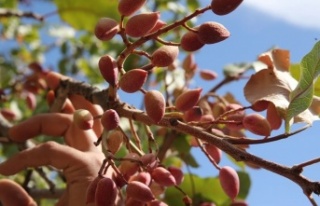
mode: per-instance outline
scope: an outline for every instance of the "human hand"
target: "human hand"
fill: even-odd
[[[102,114],[102,109],[96,105],[94,105],[87,101],[81,96],[75,95],[71,95],[64,106],[63,111],[68,113],[56,113],[40,114],[10,128],[9,133],[9,137],[16,142],[22,142],[41,134],[46,135],[64,138],[65,145],[59,144],[53,141],[46,142],[20,152],[11,157],[0,165],[0,174],[8,176],[15,174],[29,167],[52,166],[61,170],[65,176],[67,185],[66,190],[59,200],[57,205],[85,205],[86,189],[90,183],[97,175],[104,157],[100,147],[96,147],[94,143],[101,134],[103,130],[99,120],[94,120],[93,128],[88,130],[81,130],[74,124],[72,112],[76,109],[85,109],[90,111],[93,116]],[[58,87],[60,79],[65,77],[53,72],[47,75],[47,82],[50,88],[54,89]],[[22,202],[18,202],[17,205],[29,205],[26,201],[30,201],[30,197],[21,199]],[[111,176],[111,170],[105,176]],[[20,195],[27,195],[26,192]]]

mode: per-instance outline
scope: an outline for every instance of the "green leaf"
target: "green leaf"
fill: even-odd
[[[187,0],[187,4],[189,9],[192,11],[198,9],[200,5],[199,6],[199,1],[197,0]]]
[[[94,28],[99,19],[103,17],[107,17],[119,20],[120,16],[117,9],[118,0],[97,0],[93,1],[81,0],[77,0],[76,2],[72,0],[54,0],[58,9],[59,14],[62,19],[76,29],[82,30],[86,30],[92,32],[94,31]]]
[[[297,64],[291,64],[290,67],[290,74],[298,81],[299,81],[301,73],[300,72],[300,65],[299,63]],[[314,95],[319,97],[320,95],[320,78],[318,78],[314,83]]]
[[[314,83],[320,73],[320,41],[318,41],[310,52],[306,55],[304,57],[301,62],[300,66],[301,74],[299,82],[296,88],[291,92],[290,97],[290,103],[287,112],[285,121],[286,123],[286,132],[289,132],[290,128],[290,120],[294,117],[307,109],[311,105],[314,92]]]
[[[252,64],[248,63],[236,63],[234,64],[230,64],[226,65],[223,69],[223,72],[226,77],[232,77],[230,78],[238,77],[239,75],[252,68]]]
[[[237,161],[232,157],[229,155],[227,155],[228,159],[233,163],[238,166],[241,170],[244,170],[246,166],[246,164],[242,161]]]
[[[216,203],[218,206],[225,202],[229,199],[222,189],[220,185],[219,179],[216,177],[203,178],[193,174],[186,174],[183,183],[179,186],[193,201],[193,205],[197,205],[197,204],[204,200]],[[184,203],[182,202],[183,194],[174,187],[168,187],[165,193],[165,200],[168,205],[184,206]]]
[[[17,5],[17,0],[0,0],[0,8],[16,8],[18,4]]]
[[[250,188],[251,184],[251,182],[249,174],[243,171],[237,171],[238,175],[239,175],[240,183],[240,190],[238,196],[239,199],[245,199],[249,193]]]

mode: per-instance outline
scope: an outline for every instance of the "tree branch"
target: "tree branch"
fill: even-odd
[[[0,18],[3,17],[11,17],[13,16],[21,18],[24,17],[28,18],[32,18],[41,22],[44,21],[44,17],[40,15],[36,14],[32,12],[27,12],[15,10],[4,9],[0,9]]]
[[[301,170],[296,170],[296,167],[289,167],[278,164],[264,159],[249,153],[241,149],[224,139],[207,132],[202,128],[189,125],[174,118],[164,117],[161,121],[156,124],[147,116],[145,112],[134,108],[126,104],[116,101],[110,102],[94,88],[92,86],[92,94],[88,100],[95,104],[98,104],[102,106],[104,110],[111,109],[116,110],[120,117],[124,117],[129,118],[147,125],[155,125],[173,129],[179,132],[191,135],[209,143],[213,144],[223,151],[228,154],[236,160],[241,161],[252,163],[265,169],[278,174],[291,180],[300,186],[305,194],[312,203],[311,198],[312,193],[319,195],[320,193],[320,182],[313,182],[302,175],[301,174]],[[76,85],[65,87],[66,88],[74,88],[81,87],[81,83],[72,82],[68,81],[68,84],[74,84]],[[72,91],[68,91],[69,94],[80,94],[76,92],[82,90],[76,89],[76,91]],[[87,88],[88,93],[91,88]]]

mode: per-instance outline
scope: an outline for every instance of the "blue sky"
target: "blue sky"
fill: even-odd
[[[302,1],[296,0],[284,0],[280,1],[274,0],[263,1],[249,0],[245,0],[243,4],[234,12],[226,16],[221,17],[208,13],[199,18],[199,22],[206,21],[216,21],[221,23],[231,31],[231,37],[223,42],[211,46],[207,46],[201,51],[197,53],[196,59],[200,68],[212,69],[221,74],[222,67],[227,64],[237,62],[254,61],[259,54],[275,46],[281,48],[289,50],[291,55],[291,61],[298,64],[305,54],[309,52],[320,37],[320,26],[319,21],[320,13],[316,10],[320,7],[320,2],[311,0]],[[261,169],[259,170],[248,169],[252,179],[252,187],[248,199],[248,203],[253,206],[288,205],[293,206],[310,205],[309,201],[302,192],[301,188],[291,181],[270,172]],[[288,139],[273,143],[250,147],[249,152],[260,156],[266,159],[285,165],[290,166],[315,158],[319,157],[319,150],[318,145],[320,144],[319,129],[320,131],[319,123],[315,122],[309,130]],[[237,99],[245,105],[249,105],[243,96],[243,87],[246,81],[242,80],[231,84],[218,92],[221,94],[230,91],[236,94]],[[195,150],[200,157],[203,168],[198,171],[202,175],[207,176],[217,173],[214,167],[207,162],[206,158]],[[303,174],[307,177],[315,181],[320,181],[320,175],[319,174],[320,168],[319,164],[305,168]],[[209,83],[202,82],[196,82],[194,86],[200,84],[207,90],[213,86]],[[225,165],[230,164],[226,157],[220,164]],[[320,198],[314,195],[315,200],[320,204]],[[283,128],[280,132],[284,132]]]

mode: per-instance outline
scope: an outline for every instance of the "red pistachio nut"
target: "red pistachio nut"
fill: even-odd
[[[102,115],[101,119],[101,123],[105,130],[109,131],[114,129],[118,127],[120,120],[120,118],[118,114],[115,110],[111,109],[107,109]]]
[[[146,2],[146,0],[120,0],[118,6],[118,10],[121,15],[126,16],[130,16],[139,10]]]
[[[219,172],[219,177],[220,183],[222,188],[229,197],[233,200],[236,198],[239,192],[240,188],[240,182],[239,177],[237,173],[232,167],[228,166],[225,166],[221,168]]]
[[[211,9],[213,12],[214,13],[218,15],[225,15],[230,13],[236,9],[242,2],[244,0],[212,0],[211,5]]]
[[[220,42],[226,39],[230,36],[230,32],[221,24],[216,22],[206,22],[202,24],[201,24],[198,30],[198,32],[197,34],[200,41],[201,42],[205,44],[212,44]]]
[[[138,14],[129,18],[129,19],[125,26],[125,30],[128,35],[132,37],[141,37],[147,34],[148,34],[149,31],[153,29],[160,17],[160,13],[158,12],[147,12],[149,13],[144,13]]]
[[[113,19],[109,18],[100,18],[95,27],[95,36],[99,39],[103,41],[107,41],[111,39],[118,33],[120,29],[118,23],[118,22]]]
[[[122,76],[119,82],[119,87],[124,91],[128,93],[133,93],[137,91],[142,87],[145,82],[147,78],[148,72],[144,70],[140,69],[133,69],[129,71]]]
[[[177,46],[173,46],[165,45],[157,49],[152,55],[151,60],[153,65],[155,66],[162,67],[166,67],[172,64],[177,57],[179,53],[179,49]]]
[[[165,100],[161,92],[160,92],[156,90],[151,90],[147,92],[146,92],[144,96],[144,102],[147,115],[156,123],[160,121],[164,115],[165,111]]]
[[[177,109],[183,112],[188,110],[195,106],[199,100],[202,90],[202,88],[197,88],[199,89],[191,89],[184,92],[178,96],[175,102],[175,105]]]

